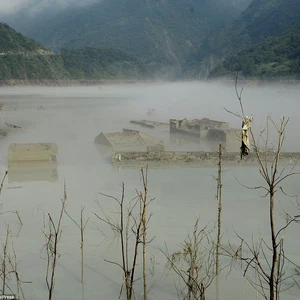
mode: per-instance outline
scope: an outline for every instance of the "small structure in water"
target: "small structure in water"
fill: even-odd
[[[206,137],[209,130],[212,129],[220,128],[224,129],[225,128],[229,128],[229,123],[221,121],[212,120],[207,118],[199,119],[188,120],[185,118],[180,120],[174,119],[170,119],[169,123],[170,125],[170,130],[171,134],[173,132],[182,133],[200,138],[204,138]]]
[[[9,146],[8,152],[8,182],[16,182],[39,181],[58,181],[57,162],[56,155],[58,151],[58,146],[54,143],[14,143]]]
[[[10,145],[8,151],[8,165],[18,165],[24,163],[28,164],[32,164],[42,162],[56,163],[56,155],[58,151],[58,146],[54,143],[14,143]]]
[[[95,139],[95,144],[102,147],[105,152],[109,149],[116,151],[147,151],[147,147],[152,146],[161,145],[163,148],[163,142],[160,140],[145,133],[139,131],[128,129],[123,129],[123,132],[105,133],[101,132]]]
[[[54,182],[58,180],[58,175],[57,166],[56,162],[36,162],[34,163],[29,163],[15,164],[17,163],[11,164],[8,168],[8,183],[17,182],[24,182],[43,181]]]
[[[158,128],[164,127],[168,127],[169,125],[169,123],[160,122],[156,121],[144,120],[136,120],[138,121],[133,120],[131,121],[130,122],[130,123],[135,124],[146,127],[151,128],[155,128],[160,127]]]
[[[202,119],[196,119],[190,120],[184,119],[180,120],[174,119],[170,119],[169,123],[170,125],[170,134],[177,133],[189,136],[195,137],[201,140],[212,142],[217,144],[222,143],[226,150],[230,152],[239,152],[240,138],[241,130],[239,129],[229,128],[229,124],[228,122],[213,120],[206,118]]]

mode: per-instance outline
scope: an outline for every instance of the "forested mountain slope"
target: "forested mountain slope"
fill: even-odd
[[[288,29],[281,34],[269,38],[259,44],[248,49],[232,55],[228,57],[210,73],[210,78],[225,76],[234,76],[239,69],[242,75],[247,78],[259,78],[264,79],[289,77],[298,78],[300,79],[300,23]]]
[[[152,74],[137,58],[121,50],[116,49],[99,47],[95,48],[66,49],[62,50],[60,54],[55,54],[43,46],[31,39],[24,36],[16,31],[6,24],[2,23],[0,25],[0,80],[55,80],[78,79],[92,80],[103,79],[137,79],[152,78]]]
[[[0,23],[0,54],[13,53],[25,53],[32,52],[41,53],[46,51],[50,52],[43,46],[32,39],[28,38],[17,32],[5,23]]]
[[[292,26],[300,22],[300,0],[253,0],[246,10],[242,12],[239,18],[226,24],[225,26],[211,34],[203,43],[199,53],[191,58],[186,71],[193,75],[198,74],[206,75],[221,61],[231,54],[261,42],[266,38],[278,34]]]
[[[20,26],[21,23],[15,22],[18,29],[25,30],[28,35],[41,42],[51,49],[57,51],[63,48],[72,48],[101,46],[118,48],[135,54],[155,70],[162,68],[163,73],[167,72],[164,66],[169,66],[179,73],[187,58],[192,54],[198,53],[204,39],[214,30],[226,22],[236,18],[245,7],[249,4],[250,0],[155,0],[103,0],[82,8],[69,9],[47,18],[32,19],[32,25]]]

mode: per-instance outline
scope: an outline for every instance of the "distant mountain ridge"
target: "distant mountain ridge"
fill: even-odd
[[[208,37],[204,42],[199,52],[189,63],[195,66],[196,72],[204,74],[204,76],[208,75],[214,67],[232,53],[236,53],[242,50],[261,42],[266,38],[280,33],[290,27],[300,22],[300,0],[253,0],[245,11],[242,12],[239,18],[228,23],[223,27]]]
[[[70,79],[77,80],[122,79],[135,79],[148,78],[152,77],[151,72],[140,62],[133,56],[128,54],[121,50],[109,48],[96,48],[68,49],[62,50],[61,54],[55,54],[45,47],[31,39],[24,36],[16,31],[6,24],[0,22],[0,80],[65,80]]]
[[[181,73],[181,67],[192,53],[197,53],[203,41],[210,32],[230,20],[237,17],[242,10],[249,4],[250,0],[156,0],[104,0],[82,8],[65,11],[50,18],[41,20],[31,26],[27,25],[26,34],[48,46],[51,50],[58,51],[63,48],[73,48],[103,46],[117,48],[136,55],[156,71],[160,67],[164,68],[163,73],[168,72],[164,66],[170,66],[174,72]]]
[[[28,19],[19,17],[19,26],[46,45],[49,49],[31,39],[22,37],[14,31],[9,38],[0,37],[0,52],[2,40],[2,52],[0,62],[4,64],[3,59],[8,47],[12,54],[27,54],[26,61],[23,55],[22,60],[27,67],[17,65],[17,58],[5,56],[6,61],[10,60],[2,70],[2,77],[14,75],[13,69],[23,76],[34,64],[30,55],[40,55],[38,64],[45,64],[45,70],[30,75],[51,77],[102,79],[106,76],[124,78],[130,76],[138,78],[145,76],[165,79],[204,78],[229,74],[239,67],[246,76],[257,76],[261,78],[281,76],[297,76],[297,51],[298,44],[285,37],[289,29],[300,23],[300,0],[251,0],[219,0],[103,0],[80,8],[75,8],[63,11],[55,15],[40,15],[30,23]],[[280,47],[284,48],[286,53],[280,52]],[[5,32],[9,29],[3,27],[1,32]],[[299,35],[293,33],[294,39]]]
[[[211,72],[209,77],[212,78],[226,76],[235,76],[237,71],[241,71],[241,75],[246,78],[274,79],[278,78],[291,77],[300,79],[300,21],[299,24],[291,27],[278,35],[270,37],[264,40],[264,42],[237,53],[229,56]]]
[[[48,54],[52,53],[48,49],[32,39],[24,36],[13,29],[5,23],[0,23],[0,55],[8,54],[33,53],[41,53]]]

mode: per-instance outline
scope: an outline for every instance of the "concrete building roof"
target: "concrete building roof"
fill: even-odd
[[[9,167],[11,164],[25,162],[31,164],[35,162],[52,162],[56,161],[56,155],[58,151],[58,146],[54,143],[13,143],[9,145],[8,154],[8,161]]]
[[[145,143],[140,137],[138,133],[134,132],[124,132],[120,133],[116,132],[117,133],[104,133],[104,134],[108,140],[109,140],[112,145],[116,145],[133,144],[140,145],[145,144]]]
[[[54,143],[12,143],[11,145],[10,143],[9,150],[11,152],[15,152],[34,151],[49,151],[53,154],[55,154],[58,152],[58,148],[56,144]]]
[[[115,150],[129,150],[129,149],[142,151],[147,149],[147,146],[152,145],[160,144],[164,143],[160,140],[147,134],[137,131],[124,129],[123,132],[105,133],[101,133],[95,138],[95,142],[101,144],[105,146],[111,146]]]

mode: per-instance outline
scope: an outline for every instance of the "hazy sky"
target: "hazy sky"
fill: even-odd
[[[45,9],[63,9],[72,6],[79,6],[91,4],[91,3],[101,1],[99,0],[0,0],[0,15],[8,15],[13,14],[22,10],[27,10],[29,14],[34,14],[39,12]]]

